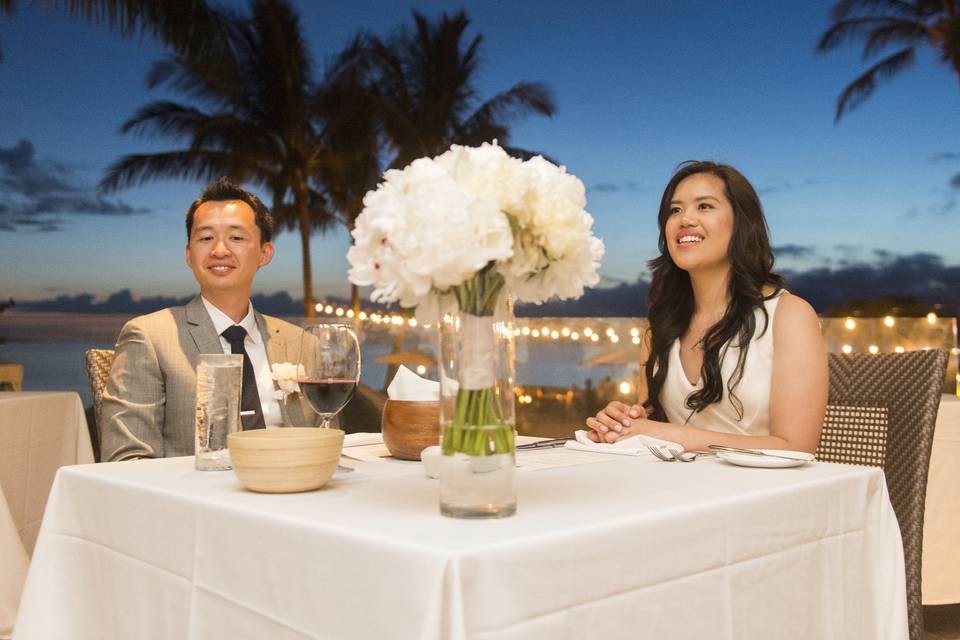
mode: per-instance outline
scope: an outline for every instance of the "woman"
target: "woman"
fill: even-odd
[[[702,450],[713,444],[737,447],[814,451],[818,443],[827,400],[828,382],[827,358],[817,316],[807,302],[785,291],[783,278],[771,271],[774,261],[759,197],[745,177],[732,167],[711,162],[683,163],[669,182],[662,197],[658,216],[660,256],[649,262],[653,275],[649,298],[649,329],[644,339],[638,404],[631,406],[615,401],[586,421],[592,440],[609,443],[639,433],[678,443],[687,449]]]

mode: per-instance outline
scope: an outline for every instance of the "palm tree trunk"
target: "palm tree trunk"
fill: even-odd
[[[314,321],[316,314],[312,290],[312,270],[310,246],[310,217],[307,202],[306,185],[300,181],[294,189],[294,201],[298,217],[301,238],[304,298],[304,315],[308,321]]]

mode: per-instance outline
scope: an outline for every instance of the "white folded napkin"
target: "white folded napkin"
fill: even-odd
[[[674,442],[660,439],[642,434],[638,434],[618,441],[614,443],[596,443],[589,439],[585,430],[579,430],[574,433],[576,440],[566,442],[565,448],[576,450],[632,456],[645,455],[652,455],[646,445],[656,445],[665,446],[673,450],[681,451],[685,448]]]
[[[388,398],[393,400],[414,401],[439,401],[439,382],[424,379],[401,364],[387,389]]]

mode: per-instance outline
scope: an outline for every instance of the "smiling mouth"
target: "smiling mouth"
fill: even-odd
[[[227,265],[213,265],[207,268],[215,274],[220,275],[224,275],[232,271],[234,267]]]
[[[689,245],[698,244],[703,241],[702,237],[694,235],[685,235],[678,238],[677,243],[679,245]]]

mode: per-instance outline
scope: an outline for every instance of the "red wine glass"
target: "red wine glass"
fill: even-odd
[[[360,346],[356,334],[349,326],[338,324],[314,324],[305,327],[301,342],[298,382],[302,393],[312,408],[322,418],[322,427],[329,427],[332,419],[349,401],[353,395],[360,378],[361,368]]]

